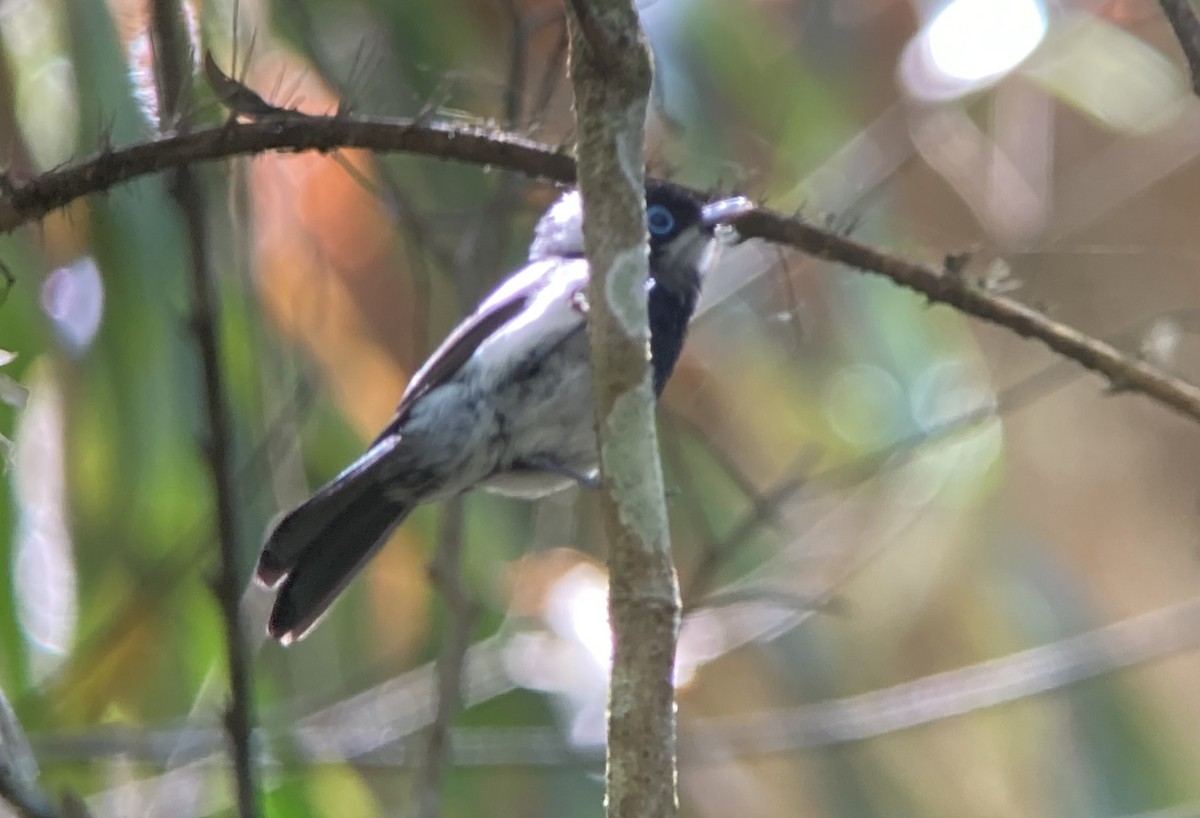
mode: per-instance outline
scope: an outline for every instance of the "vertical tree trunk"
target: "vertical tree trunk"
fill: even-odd
[[[567,14],[571,48],[570,71],[575,93],[578,177],[585,208],[585,246],[591,269],[589,324],[603,487],[602,507],[609,548],[610,614],[614,648],[609,701],[607,773],[607,815],[611,818],[665,818],[677,814],[673,669],[680,610],[678,588],[672,561],[654,416],[654,399],[649,362],[649,333],[645,284],[648,274],[644,187],[644,123],[652,73],[649,51],[631,0],[569,0]]]

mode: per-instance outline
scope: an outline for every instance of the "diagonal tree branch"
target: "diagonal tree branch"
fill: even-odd
[[[96,155],[0,189],[0,233],[12,231],[88,194],[104,191],[131,179],[191,163],[273,151],[332,151],[342,147],[416,154],[506,169],[563,183],[575,181],[575,165],[568,153],[523,137],[482,126],[417,121],[412,119],[364,120],[330,117],[285,118],[238,122],[144,142]],[[901,286],[1032,339],[1038,339],[1055,352],[1103,376],[1116,389],[1141,393],[1195,421],[1200,421],[1200,388],[1015,300],[994,293],[953,272],[881,251],[799,219],[760,209],[743,217],[737,226],[745,238],[759,238],[795,248],[810,255],[885,276]]]
[[[182,165],[275,151],[293,152],[312,151],[328,152],[342,148],[359,148],[383,152],[404,152],[505,169],[560,182],[574,181],[574,161],[567,153],[529,139],[481,125],[426,122],[415,119],[386,119],[364,120],[339,117],[284,116],[248,122],[233,122],[140,142],[118,150],[108,150],[23,181],[10,179],[11,188],[0,187],[0,234],[39,219],[81,197],[109,189],[132,179],[172,169]]]
[[[744,215],[736,224],[741,235],[790,246],[810,255],[887,277],[894,283],[920,293],[933,302],[947,304],[964,313],[1004,327],[1021,336],[1042,341],[1048,348],[1105,377],[1113,391],[1137,391],[1188,417],[1200,421],[1200,387],[1175,376],[1150,363],[1127,354],[1108,343],[1083,332],[1017,300],[990,292],[984,285],[956,273],[954,263],[943,269],[895,256],[798,219],[761,209]]]

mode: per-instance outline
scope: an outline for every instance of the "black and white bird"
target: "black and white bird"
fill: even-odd
[[[279,589],[268,625],[269,634],[287,645],[312,629],[343,589],[416,506],[478,488],[532,498],[593,478],[598,464],[586,323],[589,265],[584,256],[581,197],[574,190],[563,195],[538,222],[527,263],[504,282],[462,321],[411,379],[389,424],[361,457],[278,522],[265,543],[256,572],[260,585]],[[713,231],[751,208],[748,200],[738,197],[706,204],[667,184],[649,183],[646,195],[650,279],[647,288],[654,390],[660,395],[679,357],[705,274],[718,250]]]

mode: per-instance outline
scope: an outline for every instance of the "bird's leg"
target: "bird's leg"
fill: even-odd
[[[560,463],[551,457],[544,455],[536,455],[522,459],[516,464],[517,468],[545,472],[562,476],[571,479],[585,489],[598,490],[602,487],[598,474],[586,475],[572,469]]]
[[[546,472],[566,477],[576,482],[584,489],[598,491],[602,487],[598,472],[590,476],[582,474],[559,463],[549,456],[536,455],[531,457],[525,458],[515,464],[515,468]],[[681,488],[667,487],[664,491],[665,498],[669,500],[683,494]]]

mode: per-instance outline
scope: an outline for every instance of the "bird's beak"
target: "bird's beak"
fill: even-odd
[[[736,196],[712,202],[701,209],[701,224],[710,232],[719,226],[731,224],[739,217],[755,209],[755,205],[747,198],[740,196]]]

